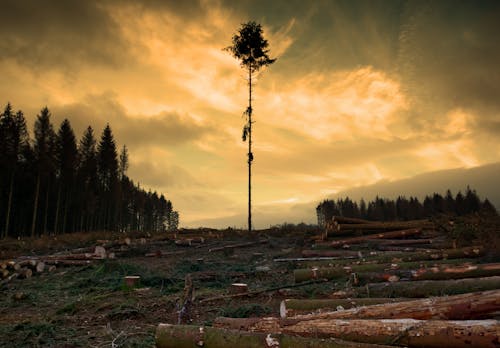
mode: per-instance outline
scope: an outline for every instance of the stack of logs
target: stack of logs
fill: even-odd
[[[75,249],[70,252],[58,253],[50,255],[40,256],[35,257],[29,256],[21,257],[15,260],[4,261],[0,262],[0,268],[1,276],[0,287],[15,279],[24,279],[29,278],[38,273],[42,273],[46,270],[50,272],[54,271],[57,266],[81,266],[90,264],[95,260],[100,260],[108,258],[114,258],[115,254],[111,252],[107,252],[105,248],[101,246],[96,247]]]
[[[500,347],[500,263],[484,263],[485,248],[481,245],[458,248],[454,242],[443,238],[431,221],[390,222],[386,223],[336,217],[327,224],[326,231],[311,249],[302,251],[302,257],[274,260],[298,264],[302,267],[293,270],[296,285],[325,278],[334,284],[334,289],[328,298],[311,300],[289,299],[282,301],[278,316],[262,318],[217,318],[211,327],[159,324],[156,334],[157,347],[252,347],[392,347],[396,346],[441,348]]]

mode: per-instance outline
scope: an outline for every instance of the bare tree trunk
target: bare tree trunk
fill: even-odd
[[[43,234],[46,235],[47,235],[48,214],[49,210],[49,202],[50,184],[50,176],[47,181],[46,193],[45,204],[44,219]]]
[[[36,221],[37,217],[38,203],[39,198],[40,180],[40,174],[37,175],[37,180],[35,192],[35,196],[33,212],[32,224],[31,231],[31,236],[32,238],[35,237]]]
[[[61,194],[61,183],[59,183],[57,198],[56,209],[55,219],[54,230],[54,235],[57,235],[58,233],[59,217],[59,213]]]
[[[11,175],[10,183],[9,188],[9,193],[7,207],[6,218],[5,229],[4,233],[3,238],[7,237],[9,233],[9,228],[11,211],[12,201],[13,192],[14,180],[14,170]]]
[[[249,101],[248,114],[249,120],[248,124],[249,130],[249,136],[248,159],[248,192],[249,190],[248,197],[248,230],[250,233],[252,229],[251,208],[251,164],[253,160],[253,155],[251,150],[252,140],[252,108],[251,104],[252,98],[252,70],[249,66]]]

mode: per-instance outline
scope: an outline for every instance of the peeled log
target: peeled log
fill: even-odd
[[[156,331],[156,348],[194,348],[198,347],[213,348],[232,348],[236,347],[255,348],[389,348],[389,346],[350,342],[334,339],[315,339],[291,336],[279,334],[248,332],[233,330],[219,329],[211,327],[184,325],[159,324]]]
[[[334,311],[296,316],[292,319],[305,320],[330,319],[382,319],[386,318],[397,319],[407,318],[425,320],[432,319],[455,320],[464,320],[489,318],[494,313],[500,310],[500,290],[494,290],[482,292],[470,293],[459,295],[429,298],[392,303],[378,304],[338,311]]]
[[[394,298],[343,298],[339,299],[287,299],[281,302],[280,307],[280,314],[281,318],[293,317],[299,315],[319,311],[331,311],[348,309],[360,306],[388,303],[405,301],[404,299]]]
[[[405,237],[418,235],[422,233],[422,229],[414,228],[412,229],[408,229],[372,234],[365,236],[356,237],[348,238],[341,240],[334,241],[329,244],[333,247],[337,247],[345,245],[353,244],[357,244],[369,241],[374,239],[395,238],[401,238]]]
[[[326,319],[309,320],[303,321],[291,319],[267,318],[248,318],[244,319],[230,318],[217,318],[214,322],[214,326],[228,329],[232,328],[243,329],[252,332],[281,333],[306,337],[323,338],[339,338],[353,341],[376,344],[404,345],[410,347],[443,348],[498,348],[500,344],[498,337],[500,336],[500,322],[496,320],[477,320],[455,321],[432,320],[396,319],[356,319],[352,320]]]

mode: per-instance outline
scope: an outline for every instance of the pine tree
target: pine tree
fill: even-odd
[[[273,64],[276,60],[269,57],[268,41],[264,39],[261,25],[253,21],[242,24],[237,34],[232,37],[232,45],[226,48],[234,57],[240,61],[242,67],[247,70],[248,74],[249,95],[248,106],[244,114],[248,117],[243,129],[243,142],[248,138],[248,151],[247,155],[248,171],[248,231],[250,232],[252,228],[251,209],[251,164],[254,158],[252,151],[252,111],[252,79],[257,72],[264,67]]]
[[[55,162],[55,144],[56,136],[51,123],[50,122],[50,112],[47,107],[42,109],[35,122],[34,132],[35,136],[34,141],[34,153],[36,164],[37,174],[32,222],[31,235],[34,238],[36,229],[39,204],[39,199],[42,180],[44,185],[46,195],[45,204],[45,214],[43,226],[43,233],[47,232],[48,203],[48,199],[50,191],[50,179],[54,172]]]

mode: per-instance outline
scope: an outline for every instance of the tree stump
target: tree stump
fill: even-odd
[[[127,289],[131,289],[136,288],[139,286],[140,278],[140,276],[125,276],[124,279],[124,284]]]
[[[229,292],[232,294],[239,294],[248,292],[248,285],[244,283],[234,283],[230,285]]]

